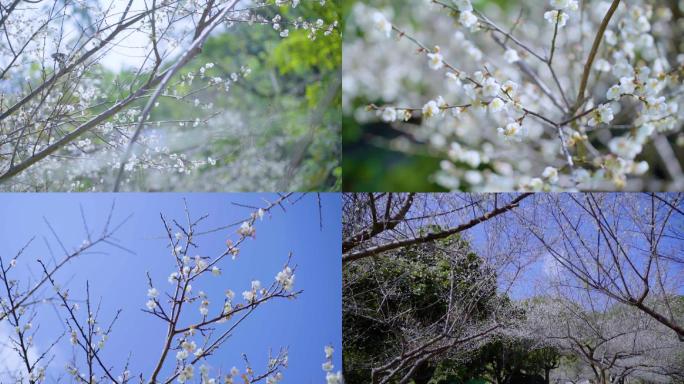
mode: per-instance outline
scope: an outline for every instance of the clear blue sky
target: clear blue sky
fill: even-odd
[[[102,253],[85,255],[60,272],[57,277],[82,299],[86,279],[90,280],[92,297],[102,299],[101,320],[108,321],[119,307],[124,310],[103,353],[106,360],[120,369],[131,352],[130,371],[148,376],[161,348],[165,325],[162,321],[142,312],[146,301],[146,271],[150,272],[159,290],[171,288],[166,279],[174,267],[159,216],[160,212],[169,218],[184,219],[182,198],[186,197],[193,216],[210,215],[200,228],[209,229],[232,223],[247,216],[252,211],[230,204],[234,202],[263,206],[263,199],[275,200],[274,194],[0,194],[0,254],[6,262],[33,234],[38,237],[15,268],[15,277],[26,277],[30,267],[34,274],[38,273],[36,258],[50,258],[44,237],[58,258],[62,255],[42,217],[48,218],[68,250],[80,245],[85,236],[79,208],[81,204],[92,232],[101,229],[112,201],[117,201],[113,222],[118,222],[132,213],[133,217],[117,234],[118,243],[134,251],[134,255],[106,245],[97,247]],[[295,288],[305,290],[297,300],[272,302],[258,309],[254,314],[210,361],[212,367],[228,370],[233,366],[244,367],[240,354],[247,353],[254,368],[264,368],[270,348],[289,347],[290,365],[285,371],[285,384],[323,383],[324,345],[331,344],[336,348],[335,367],[341,369],[341,205],[339,194],[322,194],[322,230],[319,225],[318,201],[313,193],[283,212],[280,208],[256,224],[256,240],[249,240],[241,248],[241,254],[237,261],[226,260],[221,264],[224,273],[219,277],[210,276],[193,286],[193,290],[203,289],[217,306],[228,287],[240,295],[254,278],[269,284],[285,262],[290,251],[297,267]],[[40,348],[48,342],[46,337],[61,333],[63,328],[52,307],[45,305],[38,311],[42,319],[35,341]],[[216,256],[225,249],[225,239],[236,231],[232,228],[198,238],[197,254]],[[71,357],[71,346],[66,339],[58,347],[52,374],[63,372],[64,365]],[[192,317],[198,318],[198,304],[190,306]]]

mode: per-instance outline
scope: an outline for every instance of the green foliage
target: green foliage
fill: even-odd
[[[438,363],[429,384],[463,384],[506,383],[510,384],[519,383],[529,383],[539,382],[546,376],[546,372],[558,367],[561,357],[557,349],[549,347],[533,348],[530,340],[510,338],[500,338],[487,343],[482,347],[465,362],[459,361],[443,360]]]
[[[343,295],[348,304],[353,302],[354,310],[343,310],[343,327],[345,336],[344,355],[345,380],[349,383],[368,383],[372,362],[382,360],[402,342],[397,324],[406,322],[419,329],[438,321],[444,314],[449,302],[449,294],[452,283],[456,292],[466,292],[474,282],[489,278],[478,255],[470,250],[470,245],[457,235],[434,242],[402,248],[388,255],[347,265],[343,270],[345,284]],[[496,299],[496,281],[491,281],[491,291],[482,294],[474,316],[487,317],[488,301]],[[425,382],[431,378],[435,367],[427,364],[416,376],[427,375]],[[396,323],[375,320],[381,314],[391,317],[396,316]],[[465,256],[453,258],[449,254],[457,252]]]
[[[343,168],[348,175],[353,175],[344,179],[344,191],[412,191],[435,192],[446,191],[442,187],[430,182],[426,182],[426,176],[433,172],[435,168],[439,166],[439,159],[426,156],[405,156],[386,149],[371,146],[359,147],[349,140],[344,140],[344,147]],[[346,131],[349,126],[345,126]]]
[[[278,67],[282,74],[292,73],[301,74],[312,70],[331,71],[339,67],[341,56],[341,36],[335,33],[328,38],[318,38],[313,41],[309,39],[306,32],[301,30],[290,32],[290,37],[286,39],[274,49],[271,59],[272,66]]]

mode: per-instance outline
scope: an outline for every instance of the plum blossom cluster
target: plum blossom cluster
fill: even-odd
[[[173,234],[165,220],[172,256],[178,268],[169,274],[167,281],[173,287],[163,295],[150,278],[147,293],[146,311],[167,323],[172,331],[167,341],[168,351],[175,353],[174,379],[180,384],[190,382],[199,376],[202,383],[230,383],[255,382],[262,379],[271,384],[279,383],[283,378],[282,368],[286,368],[288,363],[287,349],[283,349],[276,356],[269,356],[266,373],[256,374],[245,357],[245,370],[234,367],[226,374],[213,374],[206,360],[254,310],[274,299],[295,299],[300,292],[294,290],[295,267],[290,265],[291,254],[282,270],[276,274],[271,284],[266,285],[256,279],[251,281],[248,288],[242,291],[241,300],[237,299],[234,289],[227,288],[221,298],[211,297],[208,291],[198,289],[204,279],[218,279],[231,268],[219,266],[228,257],[235,258],[242,243],[256,236],[255,223],[261,220],[274,207],[282,203],[284,198],[255,210],[244,220],[235,233],[239,237],[227,240],[227,249],[217,256],[213,257],[197,255],[191,256],[187,253],[195,247],[195,223],[185,227],[176,224],[179,231]],[[181,325],[179,314],[181,309],[195,306],[199,319]]]
[[[326,374],[326,384],[343,384],[343,377],[341,371],[334,372],[334,366],[332,361],[334,352],[334,348],[330,345],[324,346],[325,361],[322,365],[322,369]]]
[[[233,72],[221,70],[211,62],[203,63],[197,71],[175,72],[169,68],[188,66],[201,50],[194,48],[197,39],[207,40],[210,32],[257,24],[269,24],[280,37],[287,38],[293,30],[305,30],[311,40],[339,33],[337,21],[307,20],[293,12],[303,0],[252,3],[244,0],[225,0],[206,2],[160,2],[156,8],[144,7],[106,6],[97,2],[68,1],[48,2],[31,7],[10,7],[0,20],[4,34],[0,44],[0,181],[4,190],[61,190],[78,191],[116,189],[122,184],[134,189],[144,182],[139,175],[147,175],[155,186],[171,176],[174,182],[227,163],[195,148],[198,141],[205,139],[200,133],[217,124],[214,120],[222,111],[211,101],[229,92],[236,83],[245,81],[252,70],[246,65]],[[114,76],[104,64],[123,60],[117,53],[132,35],[140,46],[131,56],[146,58],[129,64],[134,66]],[[178,118],[159,118],[176,105],[189,115]],[[305,0],[321,7],[333,7],[329,1]],[[145,102],[152,103],[150,111],[144,108]],[[170,81],[165,80],[166,74],[175,74]]]
[[[239,261],[231,262],[246,242],[253,241],[255,231],[276,209],[283,210],[301,199],[292,199],[292,192],[257,206],[234,203],[241,209],[249,209],[238,222],[216,228],[203,228],[207,215],[195,218],[187,207],[182,219],[169,219],[161,214],[166,244],[161,248],[173,270],[168,275],[155,271],[147,274],[147,285],[138,298],[144,316],[168,331],[149,340],[160,344],[161,353],[153,359],[145,359],[150,363],[144,372],[133,373],[129,360],[112,357],[112,352],[107,352],[113,332],[123,311],[106,309],[101,300],[92,298],[90,284],[85,279],[84,290],[74,290],[75,283],[70,283],[68,288],[55,281],[63,275],[60,270],[75,259],[84,255],[105,253],[104,246],[125,250],[113,234],[128,220],[113,219],[112,212],[106,217],[104,228],[92,232],[82,212],[87,235],[81,243],[71,247],[63,243],[54,227],[48,225],[65,254],[46,262],[39,258],[30,261],[41,268],[37,278],[21,278],[30,269],[23,262],[31,241],[11,257],[0,256],[0,280],[5,282],[0,289],[0,332],[8,335],[0,380],[12,376],[18,382],[44,383],[56,375],[64,376],[70,381],[76,382],[125,384],[141,378],[146,382],[225,384],[258,383],[276,384],[285,381],[289,360],[287,348],[268,350],[254,365],[247,355],[227,366],[215,359],[227,340],[234,340],[235,333],[246,331],[244,324],[254,321],[253,315],[277,300],[290,301],[299,297],[302,291],[296,289],[297,268],[289,254],[282,266],[253,270],[254,278],[247,280],[234,267]],[[64,331],[59,327],[52,341],[41,324],[41,315],[46,310],[52,313],[53,309],[59,311]],[[203,246],[209,233],[221,244],[221,234],[228,236],[227,248],[209,254]],[[63,363],[55,362],[56,346],[73,349]],[[250,233],[241,233],[241,223],[248,223]]]
[[[284,19],[282,15],[278,14],[270,18],[257,14],[253,14],[249,22],[270,25],[276,31],[278,31],[280,36],[284,38],[288,37],[290,33],[290,28],[296,30],[300,29],[308,32],[307,35],[310,40],[315,40],[320,33],[324,36],[328,36],[335,32],[340,23],[336,20],[331,23],[326,23],[323,19],[306,20],[301,17],[291,20]],[[281,6],[290,6],[295,9],[301,0],[289,1],[284,1],[276,0],[276,5]],[[325,6],[328,0],[318,0],[319,6]]]
[[[682,124],[684,54],[672,41],[678,30],[672,9],[666,3],[643,0],[632,2],[598,0],[581,3],[576,0],[550,0],[528,12],[519,12],[522,4],[500,9],[476,9],[469,0],[430,0],[418,8],[405,3],[372,2],[377,8],[357,2],[349,28],[359,30],[361,38],[352,38],[344,45],[343,110],[361,124],[381,120],[401,135],[394,139],[377,138],[372,143],[409,154],[417,153],[441,159],[441,167],[425,177],[450,190],[627,190],[662,188],[678,189],[684,184],[681,155],[684,139]]]

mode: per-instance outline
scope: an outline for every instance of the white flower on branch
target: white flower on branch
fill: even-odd
[[[544,13],[544,17],[550,24],[559,26],[557,28],[561,28],[565,27],[569,18],[568,14],[563,12],[559,10],[555,10],[553,11],[549,11]]]
[[[473,30],[477,27],[478,19],[471,11],[462,11],[460,14],[459,18],[459,22],[465,27],[470,29]]]
[[[554,9],[563,10],[568,9],[572,11],[576,11],[578,8],[578,1],[576,0],[550,0],[550,4]]]
[[[520,123],[516,122],[512,122],[507,124],[505,128],[501,127],[497,129],[499,134],[506,139],[517,141],[521,141],[524,136],[524,132],[523,128]]]
[[[178,376],[177,381],[182,384],[185,383],[193,378],[194,374],[194,366],[190,365],[186,365]]]
[[[286,268],[281,271],[276,275],[275,280],[287,291],[292,291],[295,278],[293,271],[288,265]]]
[[[514,49],[509,49],[505,51],[504,55],[504,59],[510,64],[520,61],[520,58],[517,51]]]
[[[375,11],[372,16],[373,23],[376,29],[388,38],[390,37],[392,30],[392,25],[381,12]]]
[[[433,70],[438,70],[444,67],[443,58],[443,57],[439,51],[439,47],[436,47],[436,51],[433,53],[428,53],[427,56],[429,60],[428,65],[429,63],[429,67]]]
[[[294,267],[289,266],[290,258],[276,275],[276,282],[265,288],[257,279],[251,282],[250,306],[243,303],[232,305],[235,294],[228,288],[222,304],[223,312],[211,315],[208,291],[203,290],[203,275],[217,274],[219,263],[231,255],[228,251],[219,252],[215,257],[199,256],[190,257],[187,252],[200,246],[197,234],[202,232],[196,226],[199,221],[190,220],[191,214],[187,210],[188,226],[181,225],[182,220],[173,222],[184,236],[176,236],[162,214],[162,219],[169,248],[175,249],[168,262],[177,269],[167,277],[174,286],[164,292],[156,287],[154,280],[158,277],[148,273],[146,290],[147,302],[142,312],[163,323],[170,331],[162,341],[163,349],[159,359],[150,360],[150,376],[142,372],[152,382],[159,382],[158,375],[163,374],[165,382],[187,382],[218,383],[219,376],[211,377],[211,368],[202,362],[217,354],[222,344],[251,313],[251,307],[263,306],[274,300],[296,298],[300,292],[292,292],[294,281]],[[11,318],[9,330],[17,333],[9,342],[20,359],[29,362],[16,369],[17,377],[32,378],[32,382],[42,382],[46,370],[55,355],[50,351],[63,336],[57,336],[55,343],[40,351],[34,342],[34,329],[38,329],[39,312],[34,310],[35,306],[46,304],[48,299],[59,302],[54,307],[67,315],[64,326],[67,330],[65,341],[73,346],[73,360],[67,366],[67,371],[75,380],[89,382],[125,382],[133,375],[127,370],[128,362],[124,362],[121,371],[115,371],[119,361],[114,363],[104,360],[111,358],[100,353],[109,344],[109,335],[121,312],[117,311],[111,321],[101,319],[105,307],[93,303],[90,286],[86,281],[85,295],[68,293],[72,291],[61,286],[54,280],[60,267],[92,247],[95,254],[101,251],[93,249],[102,244],[116,245],[108,221],[100,237],[89,239],[93,232],[88,233],[88,245],[72,247],[74,253],[66,255],[66,259],[47,264],[37,259],[43,270],[44,282],[37,285],[27,283],[27,295],[20,291],[12,292],[15,281],[6,277],[13,272],[6,266],[0,274],[10,287],[10,300],[0,297],[0,320]],[[230,380],[255,382],[260,380],[275,383],[282,381],[283,375],[281,370],[287,367],[287,349],[282,349],[274,356],[269,351],[267,371],[261,372],[254,370],[245,356],[246,368],[242,377],[231,375]],[[283,194],[279,199],[263,208],[245,215],[244,220],[253,221],[275,206],[284,206],[292,194]],[[78,313],[76,300],[82,302],[88,313]],[[157,299],[163,294],[166,300],[164,306]],[[199,314],[193,310],[196,301],[199,308]],[[10,367],[9,373],[15,375],[15,367]],[[40,287],[49,284],[52,290]],[[246,239],[240,238],[234,247]],[[10,302],[17,299],[18,305]],[[49,295],[42,298],[44,291]],[[111,223],[118,229],[119,224]],[[196,287],[193,292],[191,282]]]
[[[441,111],[437,103],[438,102],[434,100],[430,100],[429,102],[424,105],[422,110],[423,114],[426,118],[430,118],[435,117],[441,114]]]
[[[155,288],[153,287],[148,289],[147,296],[150,298],[157,298],[159,295],[159,291]]]
[[[146,303],[146,307],[151,311],[158,307],[155,301],[153,300],[148,300]]]
[[[555,184],[557,183],[559,179],[558,175],[558,171],[556,168],[552,167],[547,167],[542,174],[543,178],[547,179],[550,184]]]
[[[382,113],[382,117],[383,121],[388,122],[392,122],[396,121],[397,117],[397,110],[393,108],[389,107],[387,107],[380,113]]]
[[[252,226],[250,222],[244,221],[246,222],[243,222],[238,230],[238,234],[245,237],[255,237],[255,233],[256,231],[254,227]]]

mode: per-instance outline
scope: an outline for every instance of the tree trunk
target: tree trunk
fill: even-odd
[[[550,369],[545,367],[544,370],[544,383],[546,384],[550,384],[549,378],[550,376]]]

